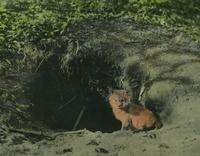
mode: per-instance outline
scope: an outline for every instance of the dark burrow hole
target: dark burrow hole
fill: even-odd
[[[85,128],[91,131],[114,132],[112,131],[120,130],[121,124],[114,116],[108,102],[109,89],[122,88],[121,77],[124,77],[129,83],[132,95],[133,101],[137,101],[139,96],[141,81],[143,73],[139,69],[137,65],[130,66],[127,70],[122,70],[118,63],[105,54],[86,53],[88,54],[74,56],[67,60],[63,60],[64,56],[58,55],[53,55],[41,65],[36,76],[30,85],[29,96],[33,105],[32,113],[36,119],[43,122],[48,126],[53,129],[77,130]]]
[[[48,60],[41,65],[36,76],[30,85],[29,96],[34,106],[32,110],[33,116],[38,120],[43,122],[53,129],[57,129],[76,130],[85,128],[92,131],[112,132],[121,129],[121,123],[115,119],[107,99],[109,93],[109,88],[120,88],[117,78],[122,74],[120,67],[112,61],[109,61],[107,56],[102,55],[96,56],[96,54],[86,54],[86,56],[78,55],[67,61],[68,61],[66,66],[62,67],[63,60],[64,56],[55,55],[51,56]]]

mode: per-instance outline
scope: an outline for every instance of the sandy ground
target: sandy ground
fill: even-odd
[[[199,113],[200,107],[199,103],[200,99],[199,94],[190,92],[186,94],[188,95],[179,96],[174,104],[174,111],[171,115],[171,120],[164,123],[164,127],[158,130],[154,130],[147,132],[134,133],[129,131],[125,131],[123,132],[119,131],[111,133],[92,132],[85,130],[79,133],[72,134],[64,133],[57,136],[55,140],[43,140],[33,144],[25,137],[21,134],[16,135],[10,134],[8,142],[0,146],[0,155],[5,156],[5,155],[14,156],[30,155],[47,156],[61,155],[84,156],[104,155],[117,156],[147,156],[145,155],[153,156],[157,156],[161,155],[166,156],[170,155],[183,156],[198,156],[200,151],[200,138]]]
[[[6,141],[0,145],[0,156],[21,156],[25,155],[30,156],[34,155],[39,156],[53,156],[57,155],[74,156],[99,156],[103,155],[110,156],[174,156],[199,156],[200,150],[200,75],[200,58],[199,45],[190,39],[186,38],[181,34],[168,34],[166,30],[160,33],[161,30],[156,28],[152,30],[152,28],[146,29],[137,28],[128,23],[126,30],[122,30],[117,34],[107,32],[107,41],[114,38],[116,41],[121,40],[121,43],[127,42],[131,42],[137,39],[144,45],[142,49],[143,53],[141,53],[141,45],[137,47],[133,42],[131,46],[123,47],[124,43],[120,45],[129,52],[126,57],[121,63],[127,68],[137,62],[143,71],[148,74],[152,82],[145,94],[145,98],[150,99],[157,102],[158,107],[162,107],[160,114],[164,127],[162,129],[145,132],[134,133],[130,131],[118,131],[111,133],[93,132],[86,130],[72,134],[67,133],[60,133],[52,140],[43,139],[43,140],[37,142],[31,143],[29,139],[22,134],[14,133],[7,133]],[[157,44],[152,44],[148,47],[143,41],[148,39]],[[129,33],[131,28],[133,34]]]

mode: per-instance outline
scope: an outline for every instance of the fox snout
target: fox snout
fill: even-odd
[[[120,100],[117,102],[117,106],[119,109],[123,109],[128,107],[129,105],[130,104],[126,101],[124,100]]]
[[[118,106],[121,110],[123,108],[127,106],[123,103],[119,103]]]

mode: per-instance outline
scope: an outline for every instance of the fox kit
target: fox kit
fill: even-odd
[[[157,128],[155,129],[161,128],[162,124],[158,118],[153,114],[153,112],[147,109],[143,106],[134,104],[131,103],[130,96],[129,96],[127,91],[122,89],[115,89],[117,90],[113,90],[112,94],[109,97],[109,102],[110,104],[114,115],[117,120],[121,121],[122,125],[121,131],[122,130],[131,126],[135,129],[140,130],[152,129]]]
[[[113,90],[111,95],[109,97],[109,102],[112,109],[114,115],[117,120],[121,121],[122,125],[122,129],[125,128],[126,128],[130,125],[131,121],[131,119],[130,114],[125,111],[127,110],[125,110],[130,103],[130,97],[128,96],[128,92],[125,90]]]

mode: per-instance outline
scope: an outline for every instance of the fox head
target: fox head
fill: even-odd
[[[112,95],[111,93],[109,100],[110,98],[111,106],[112,104],[114,108],[115,107],[122,109],[125,108],[130,104],[131,98],[128,94],[128,91],[123,89],[114,89],[116,90],[112,90]],[[114,102],[111,102],[112,101]]]

